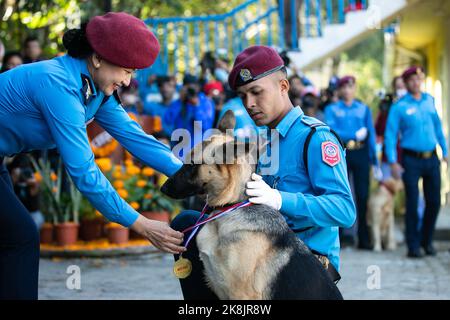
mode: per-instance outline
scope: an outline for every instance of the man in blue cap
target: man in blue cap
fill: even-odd
[[[392,106],[388,117],[385,135],[385,148],[388,161],[391,166],[393,176],[397,178],[402,177],[405,186],[406,198],[406,238],[408,249],[407,257],[418,258],[422,256],[420,245],[427,255],[435,255],[436,252],[432,244],[434,229],[441,202],[440,195],[441,182],[440,169],[440,161],[437,155],[436,148],[437,143],[441,147],[444,161],[448,162],[448,151],[440,120],[434,102],[434,98],[430,95],[421,91],[421,85],[424,74],[420,67],[411,67],[404,71],[402,77],[407,89],[408,93],[400,99]],[[419,221],[417,211],[419,193],[418,182],[421,177],[423,181],[423,188],[426,206],[421,228],[419,230]],[[400,146],[402,150],[402,166],[397,161],[397,139],[400,135]]]

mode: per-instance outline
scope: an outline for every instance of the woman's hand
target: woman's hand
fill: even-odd
[[[168,224],[160,221],[148,219],[141,215],[140,214],[138,218],[131,227],[131,229],[148,239],[154,246],[160,250],[168,253],[177,254],[184,252],[186,248],[179,245],[183,243],[183,233],[174,230],[170,228]]]

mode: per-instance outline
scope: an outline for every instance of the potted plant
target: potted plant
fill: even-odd
[[[83,197],[81,202],[80,211],[80,236],[81,240],[86,241],[92,241],[98,239],[102,237],[105,220],[101,214],[101,213],[96,210],[95,209],[86,198]]]
[[[120,224],[115,223],[111,222],[106,225],[106,230],[109,242],[115,244],[122,244],[128,242],[129,238],[129,229],[120,225]]]
[[[76,188],[73,182],[62,167],[62,161],[60,160],[58,166],[57,173],[53,172],[49,161],[45,161],[42,159],[36,160],[31,157],[30,158],[36,172],[42,177],[41,184],[42,195],[46,206],[45,211],[51,215],[53,219],[56,240],[57,244],[62,246],[74,244],[78,240],[79,217],[79,211],[82,198],[81,194]],[[67,191],[62,190],[63,180],[65,183]]]

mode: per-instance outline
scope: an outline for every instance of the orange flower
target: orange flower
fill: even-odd
[[[144,196],[145,199],[150,199],[154,196],[150,193],[146,194]]]
[[[126,199],[128,196],[128,191],[124,189],[121,189],[117,190],[118,194],[123,198]]]
[[[124,182],[122,180],[118,180],[113,183],[115,184],[113,184],[116,189],[123,189],[124,187]]]
[[[52,172],[50,177],[52,181],[56,181],[57,179],[57,175],[53,172]]]
[[[130,205],[133,209],[138,210],[140,206],[138,202],[131,202]]]
[[[96,162],[99,167],[102,171],[107,172],[111,170],[112,168],[112,164],[110,159],[108,158],[100,158],[96,160]]]
[[[35,172],[34,175],[35,178],[38,183],[40,183],[42,180],[42,174],[41,176],[40,172]]]
[[[129,160],[125,160],[125,165],[128,167],[135,165],[134,164],[132,160],[128,159]]]
[[[147,185],[147,181],[145,180],[138,180],[137,182],[137,186],[141,188],[145,187]]]
[[[53,193],[57,193],[58,190],[57,187],[53,187],[52,189]]]
[[[132,165],[134,166],[131,166],[127,167],[127,174],[132,175],[130,176],[135,175],[136,175],[140,173],[140,168],[136,166]]]
[[[113,222],[111,222],[107,224],[106,227],[107,228],[125,228],[121,225]]]
[[[149,167],[145,167],[142,171],[142,173],[143,175],[148,177],[153,176],[155,172],[154,169],[153,169]]]
[[[114,172],[113,174],[113,178],[115,179],[119,179],[123,178],[123,176],[121,172]]]
[[[98,217],[103,217],[103,215],[97,210],[95,210],[95,216]]]

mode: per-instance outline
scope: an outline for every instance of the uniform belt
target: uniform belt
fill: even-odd
[[[337,284],[341,278],[340,274],[338,272],[335,268],[333,264],[329,261],[328,257],[314,250],[310,250],[316,257],[322,265],[334,283]]]
[[[403,154],[411,156],[422,159],[428,159],[432,157],[437,154],[435,148],[433,151],[423,152],[418,152],[413,150],[407,149],[402,149]]]
[[[363,141],[350,140],[345,143],[344,144],[346,149],[349,150],[357,150],[363,148],[365,146],[365,142]]]

